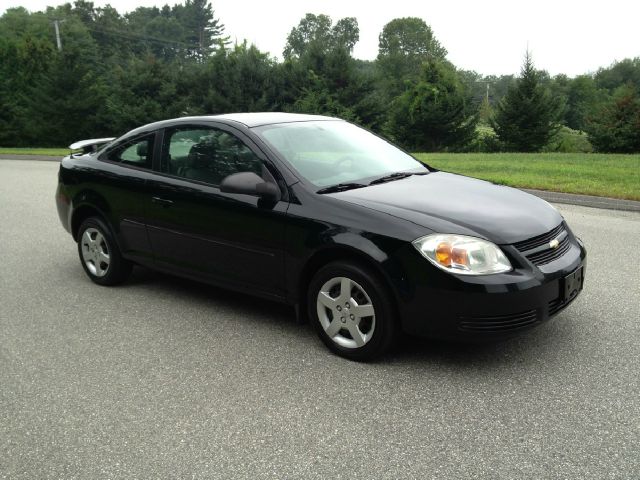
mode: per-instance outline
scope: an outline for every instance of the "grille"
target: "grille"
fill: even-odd
[[[551,241],[559,236],[565,229],[564,222],[552,230],[544,234],[519,242],[513,244],[515,248],[521,252],[525,252],[549,243]]]
[[[460,317],[459,330],[478,332],[502,332],[515,330],[529,326],[537,322],[538,318],[538,314],[536,309],[513,314],[489,316],[476,316]]]
[[[552,230],[544,234],[519,242],[512,244],[516,249],[525,254],[527,259],[537,266],[545,265],[559,258],[567,252],[571,246],[570,239],[563,222]],[[560,237],[563,237],[557,248],[553,249],[549,247],[549,243],[553,240]]]
[[[559,246],[555,249],[550,248],[533,254],[527,255],[527,259],[529,259],[534,265],[539,266],[549,263],[559,258],[567,252],[571,246],[570,243],[569,237],[567,236],[560,242]]]

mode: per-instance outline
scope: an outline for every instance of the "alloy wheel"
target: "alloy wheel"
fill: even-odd
[[[375,330],[375,309],[368,294],[361,285],[347,277],[334,277],[324,283],[317,295],[317,310],[318,318],[324,331],[333,342],[345,348],[360,348],[370,341]]]
[[[83,234],[81,240],[81,246],[82,258],[89,272],[97,277],[102,277],[107,274],[111,260],[108,246],[103,234],[97,229],[92,227],[86,229]]]

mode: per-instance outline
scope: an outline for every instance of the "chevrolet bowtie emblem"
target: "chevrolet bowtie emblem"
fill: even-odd
[[[556,249],[558,248],[560,243],[558,239],[554,239],[549,243],[549,247],[552,249]]]

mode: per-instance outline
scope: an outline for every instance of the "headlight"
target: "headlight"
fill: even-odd
[[[415,248],[432,263],[443,270],[454,273],[468,275],[481,275],[507,272],[512,270],[511,264],[499,247],[488,241],[468,236],[448,234],[432,234],[421,238],[412,242]]]

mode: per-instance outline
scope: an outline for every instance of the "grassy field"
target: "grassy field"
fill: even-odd
[[[625,199],[640,200],[640,155],[544,153],[534,154],[503,153],[497,154],[446,154],[416,153],[417,158],[440,170],[458,173],[491,181],[497,183],[516,187],[601,196]]]
[[[0,147],[0,154],[9,155],[37,155],[58,156],[62,157],[68,155],[70,151],[68,148],[8,148]]]

